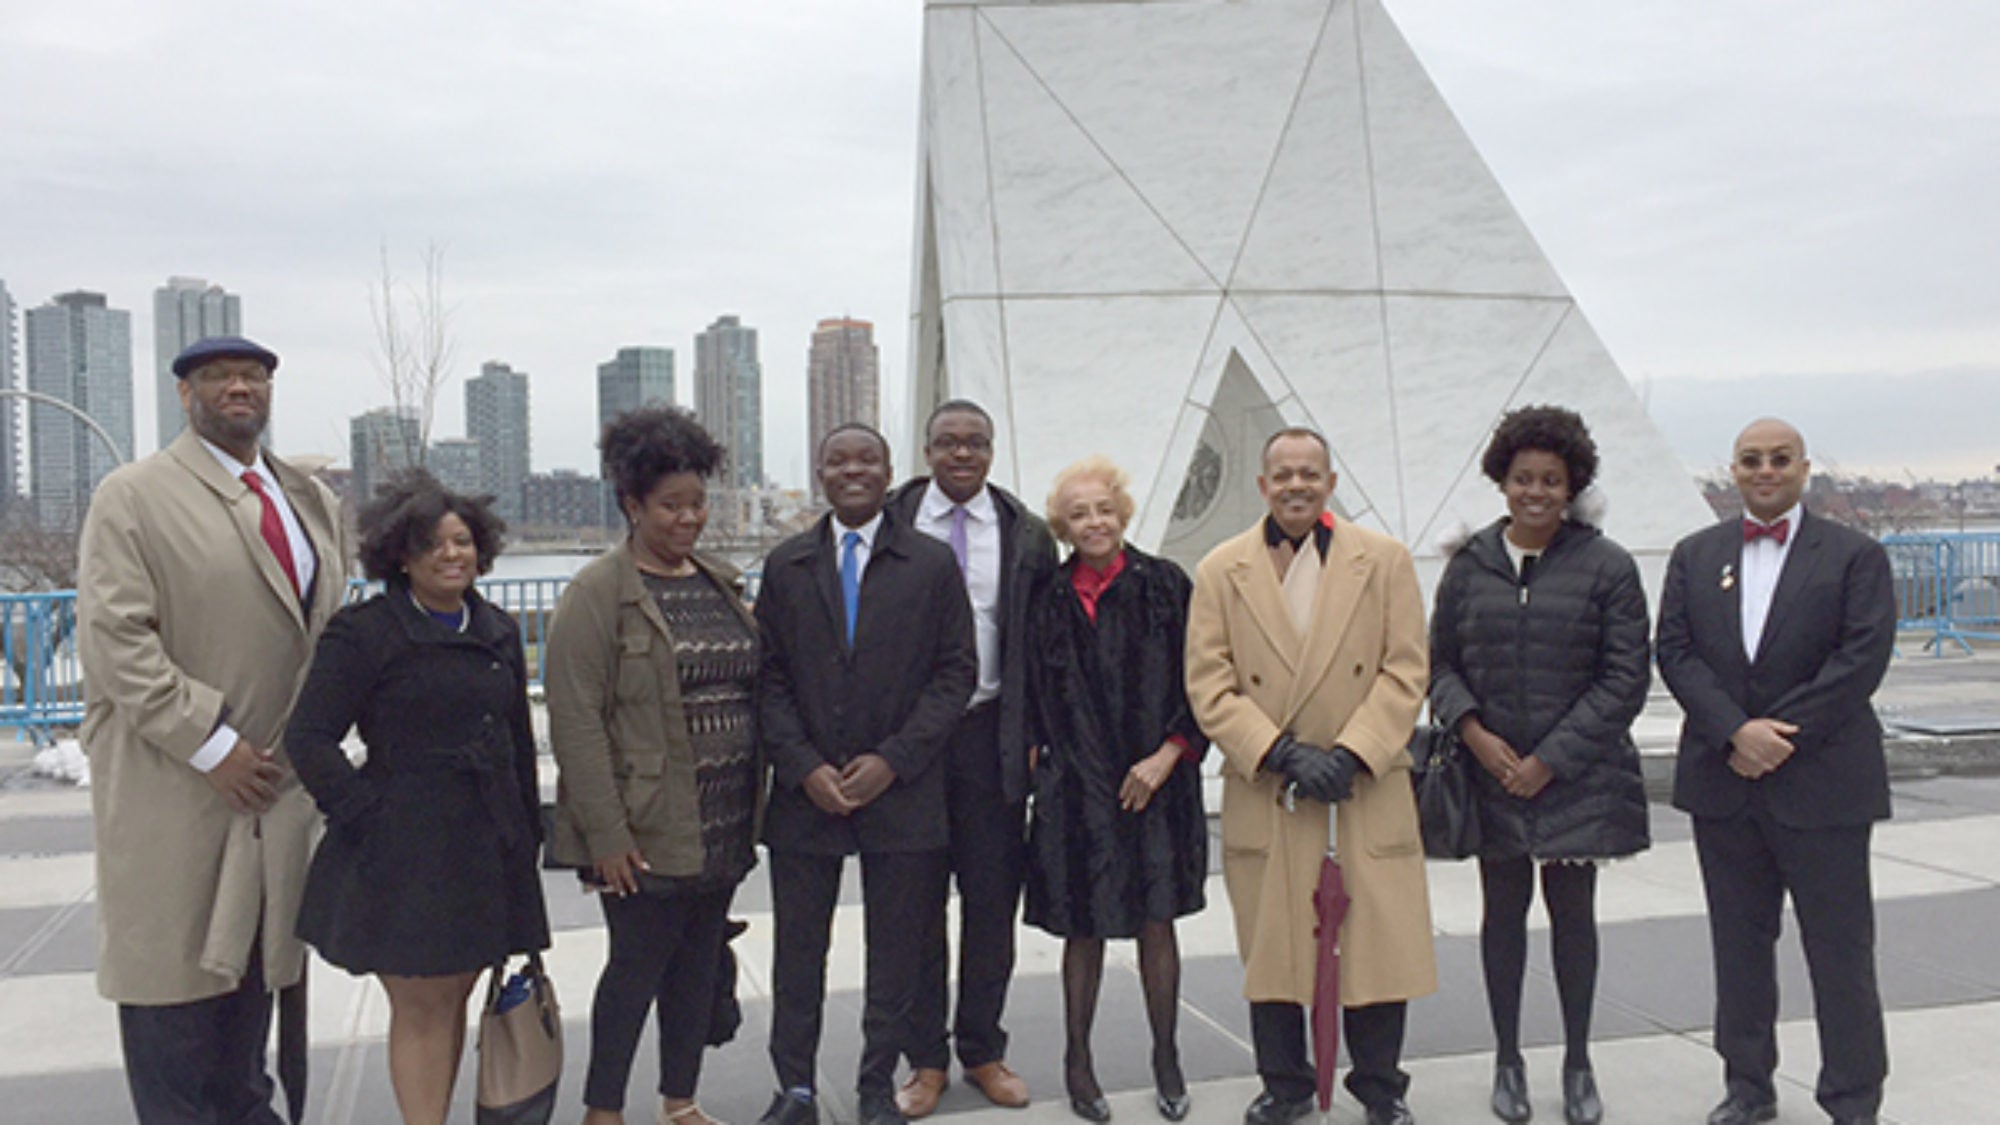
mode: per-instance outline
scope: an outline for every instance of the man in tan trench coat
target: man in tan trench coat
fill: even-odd
[[[1222,754],[1224,878],[1234,911],[1258,1067],[1265,1088],[1244,1114],[1247,1125],[1280,1125],[1311,1113],[1316,1082],[1304,1031],[1316,960],[1312,895],[1328,840],[1329,802],[1337,803],[1338,851],[1352,904],[1340,934],[1344,1039],[1354,1063],[1346,1088],[1364,1104],[1370,1125],[1411,1123],[1400,1060],[1406,1000],[1435,991],[1436,979],[1422,851],[1409,775],[1408,740],[1425,692],[1427,657],[1421,598],[1409,552],[1391,538],[1331,518],[1325,507],[1336,482],[1325,440],[1310,430],[1288,429],[1267,441],[1259,485],[1271,512],[1259,525],[1215,548],[1198,566],[1188,625],[1186,672],[1194,715]]]
[[[264,1060],[273,989],[289,988],[304,975],[304,951],[293,929],[318,816],[276,744],[305,674],[318,631],[344,598],[347,551],[335,499],[325,487],[260,449],[278,357],[248,340],[227,336],[194,343],[173,365],[189,427],[164,450],[106,476],[91,499],[81,542],[78,614],[86,699],[82,741],[91,762],[96,844],[100,993],[118,1003],[127,1076],[139,1122],[277,1122]]]

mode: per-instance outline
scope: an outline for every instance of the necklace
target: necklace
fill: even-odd
[[[459,633],[464,633],[469,626],[470,612],[469,604],[463,602],[456,612],[457,620],[455,626],[449,621],[453,611],[434,611],[420,602],[412,591],[409,595],[412,604],[426,615]]]

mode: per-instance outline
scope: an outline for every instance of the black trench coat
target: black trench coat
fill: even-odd
[[[548,947],[549,933],[536,859],[540,833],[534,743],[529,722],[521,636],[512,618],[470,592],[471,619],[463,634],[430,619],[400,584],[362,604],[341,610],[327,626],[287,730],[286,744],[301,778],[329,820],[310,870],[297,929],[329,962],[355,973],[438,975],[483,969],[514,953]],[[357,727],[368,752],[364,766],[354,770],[339,745],[350,727]]]

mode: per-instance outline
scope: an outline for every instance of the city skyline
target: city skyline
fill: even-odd
[[[816,4],[592,6],[555,19],[546,8],[355,4],[242,13],[195,0],[173,7],[93,0],[24,10],[0,29],[0,96],[15,112],[0,184],[0,272],[23,307],[75,288],[104,292],[150,337],[150,292],[168,275],[217,278],[251,305],[252,335],[285,357],[273,403],[280,452],[342,455],[347,417],[383,401],[367,298],[384,254],[407,280],[425,244],[446,249],[444,284],[462,357],[501,356],[536,375],[536,468],[592,463],[594,367],[619,340],[680,346],[724,307],[739,314],[782,361],[766,388],[765,474],[794,485],[807,479],[805,396],[790,374],[815,322],[833,309],[876,321],[887,429],[902,429],[922,7],[852,0]],[[1861,0],[1793,1],[1709,9],[1542,0],[1502,7],[1473,0],[1387,0],[1390,12],[1642,399],[1721,403],[1698,428],[1662,421],[1690,473],[1721,464],[1736,424],[1753,412],[1797,413],[1815,440],[1815,461],[1883,476],[1984,474],[1996,459],[1983,425],[2000,362],[1990,248],[2000,243],[2000,212],[1985,199],[2000,169],[2000,90],[1989,80],[2000,6],[1926,5],[1921,16]],[[204,127],[228,144],[187,143],[184,101],[168,97],[221,24],[274,75],[255,96],[207,105]],[[439,433],[461,432],[462,402],[452,393],[440,403]],[[154,418],[151,379],[137,411]]]

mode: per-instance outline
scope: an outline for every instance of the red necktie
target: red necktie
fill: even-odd
[[[1789,532],[1789,519],[1781,519],[1771,524],[1764,524],[1746,517],[1743,521],[1743,536],[1745,544],[1752,543],[1761,538],[1770,537],[1780,548],[1787,543]]]
[[[302,595],[290,546],[277,506],[264,489],[261,478],[254,471],[245,471],[241,478],[258,497],[261,505],[260,533],[293,586],[295,595]]]

